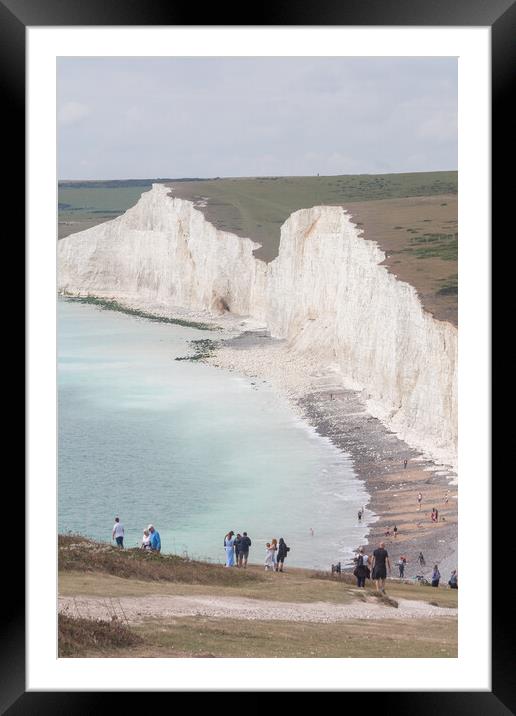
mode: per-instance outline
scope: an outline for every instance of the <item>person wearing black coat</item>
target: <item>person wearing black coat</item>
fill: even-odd
[[[285,543],[283,538],[279,538],[278,550],[276,560],[276,571],[283,572],[284,561],[290,549]]]
[[[363,548],[359,548],[358,553],[354,561],[356,565],[353,573],[357,580],[357,587],[365,587],[365,580],[370,577],[370,570],[368,564],[368,556],[364,554]]]

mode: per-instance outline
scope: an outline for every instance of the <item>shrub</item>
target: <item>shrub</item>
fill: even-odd
[[[64,613],[58,613],[58,657],[77,657],[84,656],[86,651],[101,651],[107,649],[133,646],[142,642],[141,637],[134,632],[124,623],[116,619],[110,621],[98,619],[76,618]]]

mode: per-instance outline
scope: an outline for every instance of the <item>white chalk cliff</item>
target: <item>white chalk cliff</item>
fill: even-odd
[[[191,202],[170,197],[170,188],[156,184],[130,209],[120,217],[58,241],[58,291],[66,293],[114,298],[120,302],[147,309],[150,304],[172,311],[177,308],[216,313],[226,309],[237,315],[250,316],[266,323],[273,337],[286,339],[294,352],[309,353],[314,359],[337,370],[346,386],[363,389],[367,397],[369,410],[408,443],[455,467],[457,451],[457,329],[451,324],[436,320],[424,311],[414,288],[398,279],[380,264],[385,256],[374,242],[365,241],[342,207],[319,206],[294,212],[282,226],[279,256],[268,265],[252,255],[259,244],[216,229]]]

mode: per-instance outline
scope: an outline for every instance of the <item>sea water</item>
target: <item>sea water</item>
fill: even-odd
[[[140,546],[143,529],[152,522],[161,535],[162,551],[220,562],[224,561],[223,537],[230,530],[248,533],[251,538],[250,562],[264,563],[266,542],[282,536],[291,548],[286,565],[328,569],[332,563],[349,561],[355,548],[364,541],[367,525],[357,521],[357,513],[369,497],[353,470],[350,458],[296,416],[285,399],[278,396],[268,384],[198,362],[174,359],[193,353],[188,341],[218,337],[214,332],[152,321],[60,298],[58,308],[58,532],[74,532],[109,542],[116,514],[125,528],[125,547]]]

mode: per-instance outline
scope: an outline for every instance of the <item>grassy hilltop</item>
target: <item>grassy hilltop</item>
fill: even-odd
[[[186,559],[173,555],[154,555],[135,549],[122,550],[75,535],[59,535],[59,595],[63,604],[59,620],[59,656],[64,657],[424,657],[455,657],[457,653],[457,616],[451,609],[457,607],[457,592],[444,588],[438,589],[393,581],[387,584],[388,597],[380,597],[370,589],[357,591],[354,577],[348,574],[332,578],[331,574],[291,568],[284,573],[264,572],[261,565],[250,565],[246,571]],[[328,623],[311,621],[302,616],[302,610],[314,608],[330,613],[336,609],[357,608],[383,609],[386,616],[379,619],[353,618]],[[287,610],[288,618],[234,618],[219,610],[229,603],[249,609]],[[421,616],[398,619],[390,617],[404,606],[405,599],[422,608]],[[199,604],[187,615],[174,613],[174,604]],[[218,604],[219,613],[202,613],[205,604]],[[437,615],[428,616],[424,610],[442,608]]]
[[[167,182],[175,196],[196,202],[208,199],[207,206],[202,209],[207,219],[219,228],[251,238],[263,245],[254,255],[268,262],[277,256],[280,227],[293,211],[318,205],[346,205],[350,203],[397,199],[411,197],[455,194],[457,190],[457,172],[433,172],[431,173],[290,177],[226,178],[199,181]]]

